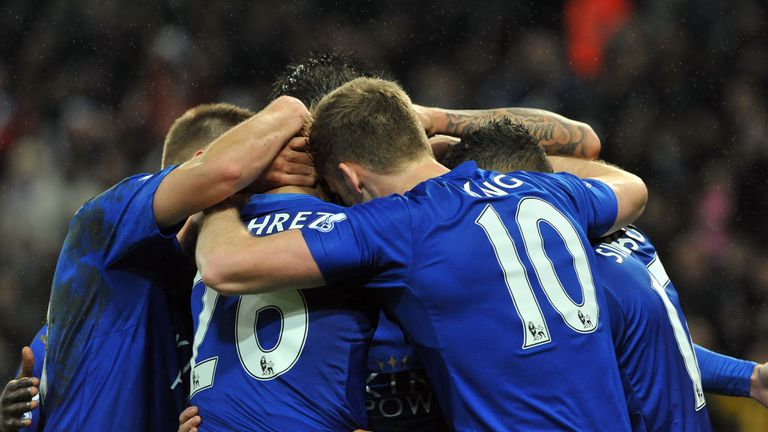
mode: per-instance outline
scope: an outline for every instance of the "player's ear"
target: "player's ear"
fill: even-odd
[[[362,187],[362,179],[354,168],[354,166],[343,162],[338,164],[338,168],[344,181],[346,188],[356,196],[361,198],[363,196]]]
[[[195,151],[193,155],[193,158],[197,158],[198,157],[204,153],[204,150],[202,149],[198,149],[200,150]]]

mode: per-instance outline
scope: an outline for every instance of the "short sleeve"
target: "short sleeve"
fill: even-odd
[[[402,196],[390,196],[346,209],[342,212],[329,215],[301,229],[302,234],[311,253],[328,284],[358,282],[372,288],[385,288],[399,285],[408,273],[411,264],[412,246],[411,224],[406,204]]]
[[[578,212],[578,214],[587,230],[588,236],[593,237],[602,236],[608,232],[615,222],[618,214],[618,203],[614,192],[606,183],[593,179],[582,179],[568,173],[553,174],[560,180],[555,184],[569,195]]]
[[[101,248],[104,255],[104,261],[107,266],[118,260],[145,242],[153,240],[166,240],[174,238],[183,224],[166,230],[161,230],[156,221],[153,208],[154,195],[161,182],[176,166],[171,166],[155,174],[132,176],[119,183],[87,203],[79,210],[73,222],[80,225],[81,234],[90,237],[89,242],[96,242],[95,248]]]

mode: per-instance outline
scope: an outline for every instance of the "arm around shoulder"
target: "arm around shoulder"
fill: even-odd
[[[493,120],[508,118],[525,126],[548,155],[567,156],[590,160],[598,159],[601,148],[601,142],[591,126],[585,123],[573,120],[549,111],[533,108],[519,108],[515,107],[479,110],[454,110],[414,105],[415,110],[428,135],[445,134],[457,137],[470,132]]]
[[[589,178],[601,181],[610,187],[616,196],[617,204],[617,213],[616,220],[608,233],[612,232],[635,221],[643,213],[648,197],[648,191],[646,185],[640,177],[614,166],[598,161],[588,161],[570,158],[558,157],[549,157],[555,171],[565,171],[582,178]]]
[[[300,231],[292,230],[263,237],[252,237],[241,223],[237,208],[231,207],[226,209],[214,211],[206,216],[198,239],[196,253],[198,267],[204,284],[223,295],[234,295],[251,294],[281,290],[311,288],[326,285],[323,277],[308,248]]]
[[[218,138],[198,157],[193,158],[172,171],[163,180],[156,190],[153,206],[156,221],[162,229],[175,225],[191,215],[218,203],[252,183],[268,166],[284,146],[295,136],[300,133],[309,117],[309,112],[299,100],[289,97],[281,97],[274,101],[260,112],[236,126]]]

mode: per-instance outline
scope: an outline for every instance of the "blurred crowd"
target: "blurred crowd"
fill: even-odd
[[[472,7],[461,1],[288,1],[272,5],[242,0],[218,2],[168,0],[133,4],[92,0],[5,0],[0,15],[0,172],[0,377],[9,378],[17,365],[20,347],[29,342],[44,320],[52,274],[69,219],[84,201],[131,173],[157,171],[164,134],[174,119],[195,103],[222,101],[253,108],[265,106],[270,83],[286,64],[313,49],[333,48],[355,54],[375,71],[400,82],[418,104],[458,108],[529,106],[551,110],[592,125],[603,142],[602,157],[644,177],[652,196],[639,225],[653,239],[680,294],[695,341],[711,349],[762,362],[768,361],[768,225],[768,140],[768,25],[765,0],[575,0],[544,2],[484,1]],[[735,427],[727,417],[715,419],[724,427]]]

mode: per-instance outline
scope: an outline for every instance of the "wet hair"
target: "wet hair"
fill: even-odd
[[[360,77],[373,77],[374,75],[364,64],[350,55],[342,54],[336,51],[311,52],[305,59],[288,65],[285,70],[274,82],[269,96],[271,100],[284,95],[295,97],[300,100],[308,107],[315,105],[323,97],[343,84]]]
[[[450,148],[444,160],[444,164],[451,169],[468,160],[474,160],[480,168],[490,170],[502,172],[509,172],[519,170],[552,173],[553,169],[544,151],[538,144],[527,128],[520,124],[512,122],[509,118],[502,118],[497,120],[493,120],[461,137],[461,141]]]

